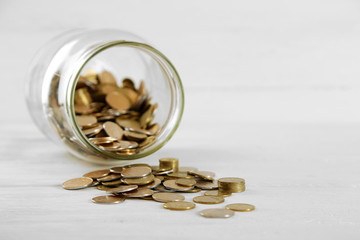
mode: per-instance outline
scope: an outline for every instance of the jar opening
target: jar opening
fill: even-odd
[[[111,41],[97,46],[86,52],[81,58],[77,66],[75,66],[69,82],[67,94],[68,101],[66,101],[68,113],[72,121],[72,128],[77,138],[90,149],[98,154],[110,159],[123,160],[138,159],[153,153],[162,147],[172,136],[175,132],[180,122],[183,113],[184,101],[183,87],[176,69],[164,55],[154,48],[144,43],[124,41]],[[153,98],[152,101],[158,104],[158,111],[155,115],[155,121],[160,123],[160,131],[155,141],[148,145],[139,149],[139,152],[133,155],[120,155],[101,149],[90,141],[82,131],[77,121],[74,106],[74,99],[76,86],[80,77],[87,69],[94,69],[99,72],[106,70],[112,72],[118,81],[127,77],[133,79],[136,84],[143,80]]]

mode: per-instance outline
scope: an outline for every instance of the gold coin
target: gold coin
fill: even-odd
[[[98,178],[96,179],[101,182],[106,182],[113,181],[117,180],[121,178],[121,175],[117,174],[113,174],[113,173],[104,177]]]
[[[115,78],[110,72],[104,71],[99,75],[99,79],[100,83],[105,84],[111,84],[116,85],[117,83]]]
[[[71,179],[63,183],[63,188],[69,190],[73,190],[82,189],[88,187],[92,185],[93,179],[88,177],[83,177],[79,178]]]
[[[161,181],[165,180],[164,179],[164,176],[157,176],[155,177]]]
[[[126,78],[122,80],[122,86],[125,88],[129,88],[135,90],[135,86],[134,82],[130,79],[128,78]]]
[[[82,88],[80,88],[75,91],[74,99],[74,103],[78,105],[82,105],[89,106],[92,101],[91,96],[86,87]]]
[[[218,190],[209,190],[211,191],[207,191],[203,194],[206,196],[213,196],[228,197],[232,195],[232,193],[230,192],[222,192]]]
[[[154,135],[158,134],[160,127],[158,123],[156,123],[152,124],[147,130],[152,134],[150,135]]]
[[[179,170],[177,171],[182,172],[186,172],[187,173],[189,171],[198,171],[198,169],[194,167],[179,167]]]
[[[151,136],[149,137],[148,137],[139,144],[139,147],[143,147],[151,144],[154,142],[155,142],[156,138],[157,137]]]
[[[97,72],[93,69],[87,69],[84,74],[84,77],[89,81],[95,84],[99,83],[97,81]]]
[[[188,174],[193,175],[195,176],[206,180],[210,180],[210,181],[214,180],[215,173],[207,171],[189,171]]]
[[[204,190],[208,190],[217,189],[218,187],[218,183],[215,179],[214,181],[197,181],[196,185],[195,186]]]
[[[116,123],[120,126],[124,128],[140,128],[140,126],[139,122],[131,119],[123,119],[119,117],[116,119]]]
[[[111,187],[110,187],[102,185],[98,185],[96,188],[101,191],[107,191],[113,188]]]
[[[126,150],[128,146],[129,145],[123,142],[125,141],[120,141],[122,142],[113,142],[109,144],[103,144],[99,146],[102,149],[108,151],[110,151],[114,152],[112,151],[118,152],[116,151]]]
[[[125,96],[125,95],[115,91],[112,92],[106,95],[106,101],[111,107],[116,109],[119,110],[128,110],[131,106],[131,102],[128,97]]]
[[[156,191],[159,192],[176,192],[174,190],[165,188],[163,185],[159,185],[153,189]]]
[[[154,181],[148,184],[144,185],[143,185],[139,188],[146,188],[151,189],[155,188],[161,184],[161,180],[157,178],[154,178]]]
[[[145,185],[150,183],[154,181],[155,176],[151,174],[145,177],[137,178],[123,178],[122,181],[127,184],[141,185]]]
[[[193,187],[197,182],[193,179],[188,179],[178,178],[180,179],[176,179],[175,182],[177,184],[183,186],[189,187]]]
[[[168,202],[163,205],[163,206],[165,209],[174,210],[189,210],[195,208],[196,205],[195,204],[191,202],[181,201],[176,201],[172,202]]]
[[[111,137],[95,137],[93,138],[89,138],[89,140],[93,143],[98,145],[101,144],[105,144],[112,143],[118,139]]]
[[[159,168],[162,169],[173,169],[173,173],[177,173],[178,172],[179,164],[179,160],[176,158],[162,158],[160,159],[159,160]]]
[[[118,193],[122,193],[132,191],[138,188],[138,186],[136,185],[121,185],[123,186],[119,186],[111,189],[106,192],[112,194]]]
[[[122,128],[120,126],[113,122],[108,121],[103,124],[103,128],[108,136],[118,139],[122,139],[124,132]]]
[[[108,169],[101,169],[103,170],[98,170],[90,172],[87,173],[82,176],[84,177],[88,177],[94,179],[95,179],[99,178],[104,177],[110,174],[110,170]]]
[[[230,204],[225,206],[225,208],[230,210],[235,211],[246,212],[255,210],[255,206],[250,204],[240,203],[233,203],[235,204]]]
[[[121,173],[124,168],[125,167],[112,167],[111,169],[110,167],[110,172],[118,174],[122,174]]]
[[[154,192],[152,191],[154,190],[143,188],[139,188],[141,189],[137,189],[129,192],[124,192],[123,195],[130,198],[140,198],[150,196],[152,196]]]
[[[177,173],[173,173],[167,174],[168,177],[175,178],[181,178],[190,179],[194,179],[194,177],[190,175],[186,174],[188,173],[182,172],[175,172]]]
[[[93,183],[92,181],[91,187],[94,187],[99,185],[101,183],[98,181],[93,179]]]
[[[182,201],[185,199],[183,195],[175,193],[165,192],[157,192],[159,193],[154,193],[152,196],[155,201],[162,202]]]
[[[216,204],[224,202],[224,198],[220,196],[196,196],[198,197],[194,197],[193,200],[194,202],[202,204]]]
[[[241,192],[245,191],[245,180],[241,178],[233,177],[227,177],[225,178],[220,178],[218,181],[219,190],[223,191],[224,192],[230,192],[234,193]]]
[[[122,179],[119,179],[117,180],[105,182],[102,182],[102,185],[107,186],[114,187],[112,186],[117,186],[122,184],[124,183],[120,180]]]
[[[152,121],[153,117],[152,117],[154,110],[155,110],[154,105],[151,105],[142,115],[139,120],[141,128],[146,128],[151,121]]]
[[[200,215],[207,218],[228,218],[233,216],[234,214],[234,212],[230,210],[226,209],[217,208],[214,208],[210,209],[206,209],[199,212]]]
[[[133,163],[135,164],[131,164],[123,166],[125,168],[135,167],[144,166],[151,168],[151,166],[147,164],[143,163]]]
[[[110,204],[114,204],[123,202],[125,199],[125,197],[121,196],[105,195],[103,196],[99,196],[92,198],[92,201],[95,203]]]
[[[188,186],[183,186],[176,184],[176,180],[167,180],[163,182],[163,184],[166,188],[171,189],[177,191],[188,191],[194,188],[194,186],[186,187]]]
[[[88,137],[94,136],[95,135],[99,133],[100,133],[100,132],[103,128],[101,124],[100,124],[96,125],[97,126],[91,128],[85,129],[82,130],[83,134],[87,136]]]
[[[130,140],[139,141],[145,140],[147,137],[147,135],[145,134],[135,132],[125,131],[124,134],[125,137]]]
[[[195,193],[203,191],[199,188],[194,187],[193,189],[187,191],[183,191],[183,193]]]
[[[97,123],[97,121],[96,117],[89,115],[79,115],[81,116],[76,116],[77,122],[80,127],[87,126],[92,126]]]
[[[146,166],[136,166],[138,167],[133,167],[125,168],[122,172],[121,174],[123,178],[138,178],[148,176],[152,172],[151,168],[150,168]]]

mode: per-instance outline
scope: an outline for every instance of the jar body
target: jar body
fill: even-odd
[[[55,38],[42,48],[34,59],[27,80],[27,102],[29,111],[38,128],[49,138],[55,142],[62,142],[72,154],[82,159],[99,163],[115,164],[122,160],[132,160],[146,156],[158,150],[169,140],[176,130],[182,117],[184,98],[181,81],[174,67],[166,57],[139,37],[130,33],[117,30],[73,30]],[[127,77],[131,77],[135,82],[144,81],[154,101],[158,104],[158,109],[154,119],[162,126],[154,143],[139,150],[135,155],[121,156],[102,150],[92,144],[82,132],[76,121],[76,115],[74,109],[74,95],[76,84],[80,75],[89,68],[99,71],[109,70],[119,79]]]

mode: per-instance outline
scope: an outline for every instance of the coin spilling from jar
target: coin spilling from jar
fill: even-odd
[[[81,177],[71,179],[63,183],[63,189],[72,190],[94,187],[101,191],[106,191],[106,195],[97,196],[92,199],[93,203],[106,204],[115,204],[124,202],[125,200],[134,198],[148,200],[163,203],[163,208],[170,210],[190,210],[195,208],[197,204],[205,204],[210,205],[223,203],[226,197],[232,196],[232,194],[246,191],[245,179],[236,177],[230,177],[215,179],[215,173],[207,171],[200,171],[196,168],[192,167],[180,167],[178,159],[174,158],[161,158],[158,166],[151,166],[147,164],[140,163],[103,169],[90,172],[85,174]],[[255,206],[247,203],[231,203],[222,208],[211,208],[198,212],[200,216],[208,218],[228,218],[233,216],[235,212],[247,212],[255,210]],[[185,200],[184,194],[189,193],[198,193],[205,190],[204,195],[199,195],[194,197],[191,202]]]
[[[83,75],[79,77],[76,87],[74,98],[74,108],[76,115],[77,124],[89,141],[100,149],[120,155],[134,155],[142,148],[151,145],[155,140],[160,131],[160,125],[153,122],[158,104],[151,104],[151,97],[148,92],[143,81],[141,81],[138,87],[131,79],[127,78],[123,79],[121,85],[118,85],[117,81],[113,74],[105,70],[99,74],[92,69],[88,69]]]

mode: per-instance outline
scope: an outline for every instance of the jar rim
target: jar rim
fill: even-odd
[[[78,67],[75,67],[73,73],[70,78],[67,94],[68,92],[67,99],[70,101],[66,101],[69,116],[71,120],[72,128],[75,134],[79,139],[83,143],[94,152],[98,154],[114,160],[122,161],[133,160],[145,157],[157,151],[165,145],[171,138],[176,131],[180,123],[184,109],[184,95],[183,86],[178,73],[173,65],[167,57],[155,48],[147,44],[133,41],[117,40],[119,41],[112,41],[101,44],[91,49],[84,54],[82,59],[79,63]],[[74,100],[76,85],[82,71],[88,62],[100,53],[112,47],[120,47],[129,47],[137,49],[146,53],[156,60],[166,75],[167,80],[170,81],[171,85],[176,86],[175,90],[177,99],[174,101],[174,94],[172,94],[172,100],[171,109],[177,113],[176,121],[173,125],[170,132],[167,134],[166,138],[154,145],[155,144],[149,145],[154,147],[148,150],[131,155],[119,155],[99,148],[90,142],[90,140],[85,136],[77,123],[74,105]],[[169,121],[169,116],[174,117],[169,115],[164,125],[167,125]]]

